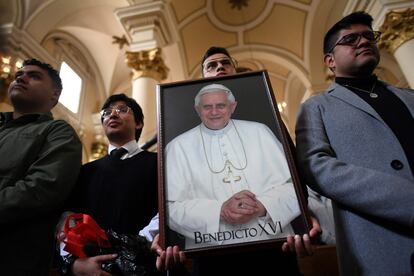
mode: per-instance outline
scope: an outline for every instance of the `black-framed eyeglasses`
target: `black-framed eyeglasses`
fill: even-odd
[[[203,65],[203,69],[208,72],[210,72],[216,69],[219,65],[220,64],[224,67],[226,68],[235,67],[234,62],[232,59],[228,58],[223,58],[219,59],[215,59],[206,61]]]
[[[118,116],[120,114],[124,114],[128,113],[131,108],[127,106],[118,106],[116,107],[109,107],[102,110],[101,111],[101,115],[103,118],[107,118],[107,117],[111,116],[114,110]]]
[[[361,39],[361,37],[363,37],[368,40],[369,43],[376,43],[378,42],[381,35],[381,32],[377,31],[363,31],[365,32],[357,33],[351,33],[346,35],[339,39],[337,43],[327,52],[331,53],[336,46],[341,45],[354,46],[358,45]]]

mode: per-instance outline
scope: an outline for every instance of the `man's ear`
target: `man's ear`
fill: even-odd
[[[335,69],[336,67],[334,55],[332,53],[328,53],[324,55],[324,62],[327,67],[333,72],[335,72]]]
[[[199,107],[200,106],[195,105],[194,107],[196,112],[198,116],[200,116]]]
[[[135,127],[136,130],[142,129],[144,125],[144,123],[142,122],[138,123],[137,123]]]
[[[59,98],[61,94],[61,90],[56,88],[54,88],[53,91],[51,99],[52,105],[53,108],[58,102]]]
[[[236,101],[232,103],[231,106],[231,113],[233,114],[237,106],[237,102]]]

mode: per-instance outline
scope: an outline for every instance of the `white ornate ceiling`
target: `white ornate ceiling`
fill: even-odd
[[[283,115],[290,129],[293,129],[297,109],[304,97],[310,93],[323,90],[326,86],[326,70],[322,62],[322,40],[327,29],[351,7],[367,5],[372,1],[342,0],[171,0],[156,0],[169,11],[168,27],[173,30],[172,41],[163,48],[165,62],[170,71],[167,82],[200,77],[199,62],[206,49],[213,45],[226,47],[235,58],[239,61],[239,65],[254,70],[267,69],[278,101],[286,101],[288,105]],[[0,0],[0,22],[3,32],[11,34],[11,47],[23,57],[35,55],[57,66],[66,52],[70,52],[74,63],[89,77],[89,83],[84,105],[86,115],[96,112],[103,101],[110,94],[122,91],[131,93],[131,71],[125,63],[125,49],[120,49],[113,41],[112,36],[128,35],[125,28],[117,16],[117,11],[136,5],[140,5],[155,1],[147,0]],[[401,80],[401,74],[392,57],[385,53],[382,60],[387,63],[382,68],[383,76],[389,80]]]

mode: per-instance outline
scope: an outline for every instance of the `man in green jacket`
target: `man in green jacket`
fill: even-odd
[[[61,80],[57,71],[49,65],[34,59],[24,61],[22,68],[16,73],[14,81],[9,85],[8,96],[14,108],[13,112],[0,113],[0,274],[5,275],[48,275],[51,258],[54,248],[54,238],[55,228],[64,201],[75,183],[81,163],[81,144],[73,128],[63,120],[54,120],[50,111],[57,104],[62,88]]]

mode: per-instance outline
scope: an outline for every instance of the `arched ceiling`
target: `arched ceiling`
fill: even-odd
[[[25,20],[24,27],[27,32],[35,39],[40,42],[52,32],[63,31],[68,33],[75,37],[83,44],[98,66],[106,93],[108,94],[114,84],[112,82],[114,74],[117,75],[117,79],[124,79],[117,73],[128,75],[129,69],[124,65],[121,70],[115,70],[115,65],[119,56],[119,51],[117,45],[112,44],[112,35],[118,34],[122,32],[122,27],[114,15],[114,9],[128,5],[127,1],[117,0],[102,0],[98,1],[88,0],[82,0],[66,1],[62,0],[48,1],[42,1],[38,0],[38,5],[36,10],[32,3],[26,7],[33,10],[29,17]]]
[[[230,49],[243,47],[247,49],[258,46],[276,49],[304,61],[304,50],[305,26],[307,22],[308,14],[312,9],[312,1],[274,1],[270,0],[240,1],[207,0],[203,1],[191,1],[190,5],[188,1],[180,0],[171,0],[171,4],[177,23],[178,31],[182,44],[187,67],[189,72],[193,72],[198,66],[200,58],[207,48],[212,45],[220,45]],[[314,0],[314,6],[320,1]]]
[[[49,58],[45,52],[53,58],[60,59],[53,55],[54,39],[65,39],[81,53],[88,66],[93,67],[93,76],[84,107],[89,110],[84,114],[92,114],[97,111],[105,98],[112,93],[131,92],[131,69],[125,64],[125,52],[128,47],[121,49],[113,41],[113,36],[123,37],[129,30],[122,25],[117,11],[134,6],[132,10],[146,13],[146,9],[139,8],[156,1],[168,15],[169,35],[173,39],[163,46],[164,59],[170,73],[165,83],[200,77],[200,59],[209,46],[225,46],[234,58],[238,60],[240,66],[256,70],[267,70],[278,102],[287,101],[287,108],[282,115],[291,131],[294,126],[295,114],[305,94],[323,90],[326,86],[326,69],[322,62],[322,43],[324,34],[329,27],[340,18],[353,0],[107,0],[0,0],[0,22],[3,32],[12,33],[14,50]],[[393,56],[384,54],[378,72],[386,81],[395,82],[404,79]],[[150,22],[144,13],[136,22]],[[88,130],[92,125],[82,121]],[[0,51],[3,51],[3,46],[0,40]],[[360,0],[355,2],[365,3],[370,2]]]
[[[206,49],[213,45],[226,47],[242,66],[255,70],[267,69],[278,101],[286,101],[287,82],[288,76],[293,75],[302,83],[301,89],[312,88],[312,82],[324,83],[324,69],[322,63],[322,56],[319,51],[321,44],[320,34],[324,33],[331,6],[342,7],[348,2],[344,0],[192,0],[158,0],[169,6],[172,16],[172,23],[176,40],[171,42],[177,45],[176,50],[181,60],[179,67],[175,61],[167,65],[170,71],[181,70],[184,74],[170,74],[192,78],[200,78],[200,60]],[[96,65],[106,94],[114,93],[118,89],[130,87],[130,70],[124,62],[125,49],[121,50],[117,45],[112,44],[112,35],[120,36],[125,35],[125,30],[116,14],[117,10],[134,5],[145,5],[153,0],[18,0],[13,5],[14,13],[19,14],[20,21],[14,23],[40,43],[54,32],[66,32],[81,42]],[[289,93],[303,94],[303,91],[289,91]],[[169,77],[168,81],[179,81]],[[166,61],[173,60],[167,57]]]
[[[320,0],[170,0],[165,0],[166,5],[170,5],[174,19],[174,23],[178,36],[178,49],[183,60],[183,68],[190,78],[200,77],[199,62],[206,49],[213,45],[223,46],[229,49],[232,54],[241,58],[240,63],[252,69],[266,69],[280,92],[277,100],[283,100],[284,89],[287,72],[300,73],[298,77],[306,88],[311,86],[310,47],[314,30],[310,27],[315,25],[315,15],[322,4]],[[93,57],[101,73],[106,92],[111,93],[113,88],[122,86],[122,78],[129,70],[123,62],[123,52],[112,44],[112,35],[122,36],[125,31],[114,13],[116,9],[127,7],[134,4],[142,4],[148,0],[102,0],[98,1],[92,0],[19,0],[23,15],[22,26],[35,40],[41,42],[50,32],[58,30],[70,33],[83,43]],[[318,29],[322,29],[328,15],[325,13],[317,18]],[[324,8],[338,2],[345,1],[324,1]],[[323,73],[321,62],[313,64]],[[174,65],[169,65],[170,69],[175,70]]]
[[[191,78],[200,77],[200,59],[208,47],[214,45],[226,47],[233,55],[238,57],[240,65],[254,70],[265,69],[269,71],[273,87],[277,92],[276,97],[279,102],[284,100],[287,75],[292,72],[296,75],[299,71],[298,79],[302,81],[304,87],[311,87],[311,71],[309,67],[310,53],[308,49],[313,37],[310,32],[315,20],[315,13],[321,4],[319,0],[290,1],[280,0],[197,0],[193,1],[177,0],[170,0],[170,4],[174,15],[181,47],[181,54],[184,60],[184,65]],[[323,16],[318,18],[319,29],[323,28],[327,13]],[[320,62],[316,65],[320,67],[319,71],[323,72],[322,59],[320,54]],[[325,1],[332,3],[336,1]]]

